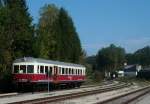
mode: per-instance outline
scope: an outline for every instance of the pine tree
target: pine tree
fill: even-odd
[[[79,61],[79,60],[81,53],[81,46],[79,38],[75,28],[72,20],[71,17],[70,17],[65,9],[61,8],[60,10],[59,17],[61,31],[61,35],[62,47],[60,47],[61,49],[61,59],[65,60],[66,61],[78,63]]]
[[[11,54],[12,56],[11,45],[11,41],[12,35],[8,33],[10,32],[8,32],[9,28],[8,25],[11,21],[9,17],[9,10],[5,7],[0,7],[0,79],[1,79],[8,73],[6,72],[10,73],[11,63],[12,65],[12,61]]]
[[[7,4],[8,8],[10,11],[10,15],[11,23],[9,25],[10,29],[9,30],[10,34],[12,34],[12,49],[14,53],[13,56],[13,58],[15,58],[27,56],[32,56],[32,46],[33,40],[34,30],[33,26],[31,22],[32,22],[32,18],[30,16],[28,12],[28,8],[27,8],[25,0],[7,0]]]
[[[66,10],[62,8],[60,9],[58,8],[54,5],[45,5],[41,10],[40,19],[37,28],[37,40],[34,46],[38,48],[35,48],[36,56],[38,57],[50,59],[54,60],[58,60],[68,62],[79,63],[80,57],[81,59],[82,51],[80,41],[80,40],[77,33],[73,23],[72,19],[68,14]]]
[[[58,19],[57,21],[58,15],[58,11],[59,11],[57,7],[54,5],[45,5],[41,10],[39,24],[38,22],[37,31],[37,41],[35,46],[37,47],[36,51],[38,52],[37,55],[37,57],[45,58],[49,59],[53,59],[54,60],[58,59],[58,39],[59,35],[58,31],[59,32],[57,28],[59,26],[57,25]]]
[[[32,22],[32,18],[29,16],[28,9],[26,6],[26,4],[25,0],[3,0],[5,5],[4,4],[1,8],[0,6],[0,67],[1,71],[0,73],[2,74],[1,79],[4,75],[5,77],[5,73],[10,75],[12,66],[11,68],[12,62],[13,60],[19,57],[29,56],[32,55],[32,41],[34,33],[33,27],[31,23]]]

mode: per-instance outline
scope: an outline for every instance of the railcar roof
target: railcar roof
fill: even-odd
[[[27,57],[23,57],[25,58],[21,58],[14,60],[13,64],[14,63],[25,62],[32,62],[43,63],[52,64],[56,64],[68,66],[79,67],[85,67],[83,65],[70,63],[57,61],[49,60],[39,58]]]

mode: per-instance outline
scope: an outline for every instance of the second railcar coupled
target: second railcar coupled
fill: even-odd
[[[12,72],[13,74],[13,78],[15,85],[23,87],[23,86],[30,85],[43,85],[49,83],[51,84],[49,85],[65,85],[75,87],[80,87],[81,84],[85,81],[85,77],[86,69],[83,65],[68,63],[56,61],[42,59],[29,57],[23,57],[25,58],[20,58],[15,60],[13,63],[13,68]]]

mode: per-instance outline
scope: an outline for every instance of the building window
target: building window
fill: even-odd
[[[27,73],[34,73],[34,66],[32,65],[28,65],[27,68]]]
[[[14,73],[19,73],[19,65],[14,65]]]
[[[26,73],[26,65],[20,65],[20,73]]]

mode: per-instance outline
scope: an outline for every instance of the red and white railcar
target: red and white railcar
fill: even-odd
[[[23,57],[25,58],[16,59],[13,63],[13,69],[12,74],[13,72],[13,78],[15,83],[18,84],[24,85],[28,83],[35,84],[47,84],[49,81],[49,83],[54,85],[57,84],[67,84],[75,86],[79,86],[85,81],[85,77],[86,69],[83,65],[69,63],[56,61],[42,59],[29,57]]]

